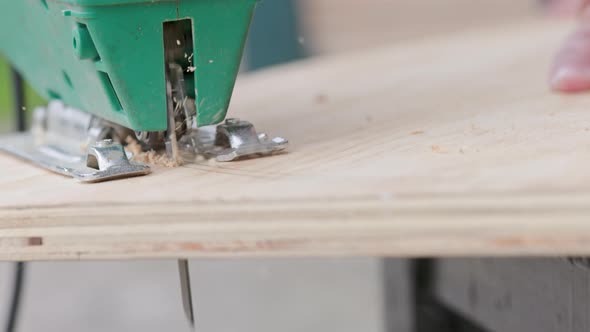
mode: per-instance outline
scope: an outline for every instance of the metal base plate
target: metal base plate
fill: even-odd
[[[53,172],[72,177],[83,182],[98,182],[120,178],[149,174],[150,170],[148,166],[130,163],[121,144],[115,143],[109,138],[117,136],[116,132],[122,129],[115,125],[83,112],[65,105],[60,101],[52,101],[45,107],[40,107],[34,110],[31,132],[21,134],[17,134],[0,137],[0,150],[35,164]]]
[[[126,129],[75,109],[66,106],[59,101],[53,101],[45,108],[35,109],[32,130],[28,133],[0,137],[0,150],[24,159],[53,172],[72,177],[83,182],[97,182],[149,174],[151,169],[147,166],[130,162],[122,145],[112,140],[114,138],[121,142],[126,140]],[[218,161],[225,162],[246,158],[270,155],[284,151],[288,145],[288,141],[280,137],[269,138],[265,133],[257,133],[251,122],[235,119],[228,119],[217,127],[191,128],[180,140],[180,150],[173,130],[168,131],[174,134],[165,140],[168,154],[176,160],[180,159],[179,150],[185,155],[196,157],[214,158]],[[174,119],[170,118],[171,128],[175,128]]]
[[[223,123],[216,126],[205,127],[195,130],[181,139],[180,144],[181,148],[186,152],[191,152],[209,158],[214,158],[220,162],[228,162],[250,157],[266,156],[282,152],[288,147],[288,142],[285,138],[279,137],[275,137],[271,139],[264,133],[257,133],[252,123],[239,119],[229,118]]]
[[[117,146],[109,151],[104,151],[99,153],[99,157],[94,157],[99,160],[101,155],[108,161],[102,164],[99,169],[92,168],[87,166],[87,156],[82,154],[73,154],[62,149],[58,146],[54,145],[36,145],[33,135],[29,133],[6,136],[0,138],[0,151],[6,152],[10,154],[44,168],[50,171],[74,178],[80,181],[91,183],[143,175],[150,174],[150,169],[148,166],[130,163],[124,153],[121,146],[120,151]]]

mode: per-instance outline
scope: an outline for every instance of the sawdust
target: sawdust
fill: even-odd
[[[440,146],[438,145],[433,145],[432,144],[431,149],[434,153],[440,153],[445,154],[443,153],[448,153],[448,151]]]
[[[314,103],[319,104],[324,104],[328,102],[328,96],[324,94],[317,94],[314,98]]]
[[[129,151],[127,152],[131,152],[134,156],[137,155],[141,154],[143,151],[140,144],[133,138],[130,136],[129,135],[126,139],[126,144],[127,142],[126,149]]]
[[[142,163],[162,166],[170,168],[178,167],[183,164],[182,160],[173,160],[169,158],[165,153],[159,152],[152,150],[144,152],[141,146],[133,137],[130,136],[126,138],[126,149],[133,154],[131,160],[133,161]]]

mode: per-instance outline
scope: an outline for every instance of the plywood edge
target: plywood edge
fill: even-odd
[[[125,205],[76,206],[3,208],[0,222],[5,226],[0,232],[0,260],[116,259],[200,257],[224,257],[371,256],[489,256],[532,255],[590,255],[590,223],[584,222],[590,213],[590,194],[539,195],[454,197],[447,195],[435,197],[368,197],[351,200],[321,200],[250,202],[186,202]],[[167,216],[168,209],[174,209],[175,214]]]

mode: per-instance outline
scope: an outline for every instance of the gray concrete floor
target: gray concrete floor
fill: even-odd
[[[198,331],[224,332],[245,331],[265,332],[290,331],[380,332],[384,330],[383,288],[381,280],[381,262],[376,259],[347,259],[339,260],[291,259],[287,260],[204,260],[191,262],[191,269],[194,299],[197,310]],[[19,332],[36,331],[189,331],[182,310],[176,261],[135,261],[131,262],[76,262],[30,263],[27,276]],[[13,274],[12,264],[2,263],[0,267],[0,324],[4,325]]]

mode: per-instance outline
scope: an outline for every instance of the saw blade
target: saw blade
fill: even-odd
[[[180,282],[181,289],[182,303],[185,315],[191,326],[194,328],[195,322],[194,310],[193,306],[191,285],[189,268],[189,264],[187,259],[179,259],[178,262]]]

